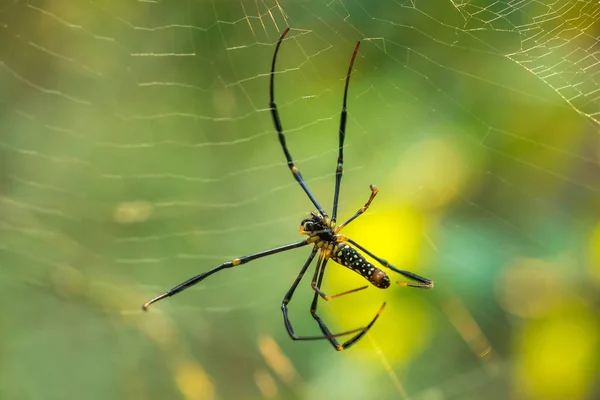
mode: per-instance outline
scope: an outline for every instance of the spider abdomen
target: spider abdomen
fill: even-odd
[[[336,262],[350,269],[359,274],[369,281],[370,283],[379,288],[386,288],[390,286],[390,280],[386,273],[369,262],[355,249],[344,243],[345,244],[338,244],[331,250],[331,259]]]

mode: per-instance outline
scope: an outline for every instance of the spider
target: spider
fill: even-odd
[[[339,130],[339,152],[335,174],[335,184],[332,214],[330,218],[317,201],[305,183],[299,170],[295,165],[287,146],[279,114],[274,99],[274,85],[275,65],[280,46],[290,29],[286,28],[277,42],[272,60],[270,76],[270,108],[272,119],[290,171],[317,210],[301,221],[299,233],[308,236],[305,240],[238,258],[224,263],[208,271],[193,277],[149,301],[142,306],[144,312],[153,303],[176,294],[202,281],[208,277],[222,270],[239,266],[254,260],[301,247],[312,245],[312,251],[284,298],[281,305],[285,327],[292,340],[313,340],[326,339],[338,351],[345,350],[360,340],[374,324],[386,306],[384,302],[373,319],[364,327],[336,334],[332,333],[317,313],[317,301],[319,297],[327,301],[366,289],[368,285],[330,296],[324,293],[321,288],[327,262],[331,260],[359,274],[377,288],[385,289],[390,286],[390,279],[386,273],[366,260],[356,249],[360,250],[385,267],[417,283],[396,282],[398,285],[426,289],[433,288],[434,282],[409,271],[401,270],[388,263],[385,259],[378,257],[356,242],[340,233],[342,229],[366,211],[378,193],[376,186],[370,185],[371,194],[367,202],[353,215],[342,224],[336,225],[339,194],[343,170],[343,152],[347,115],[347,96],[351,72],[361,42],[357,43],[351,58],[346,77]],[[288,315],[288,306],[296,289],[318,252],[319,254],[311,285],[315,293],[310,309],[311,314],[318,324],[323,336],[300,336],[296,334]],[[353,334],[351,338],[341,344],[337,341],[338,337]]]

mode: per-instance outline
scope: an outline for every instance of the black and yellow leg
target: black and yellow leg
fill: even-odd
[[[337,341],[335,337],[340,335],[333,335],[323,321],[316,313],[319,296],[318,291],[314,295],[310,310],[311,314],[318,324],[321,330],[331,344],[337,351],[341,351],[347,349],[361,339],[374,324],[383,311],[387,303],[383,303],[376,315],[366,327],[359,329],[357,334],[342,344]],[[317,264],[317,269],[324,271],[324,268],[328,260],[327,258],[323,259],[322,255],[321,255]],[[319,290],[322,282],[323,274],[319,273],[318,281],[316,286]]]
[[[290,302],[296,289],[303,277],[307,269],[313,260],[318,250],[319,249],[315,246],[294,282],[286,294],[281,305],[281,309],[283,313],[284,323],[289,336],[294,340],[302,341],[311,340],[318,340],[329,339],[329,337],[323,336],[298,336],[294,330],[288,315],[288,310],[287,306]],[[359,328],[353,330],[337,334],[331,335],[333,337],[348,335],[361,331],[364,328]]]
[[[377,194],[378,194],[378,190],[374,185],[370,185],[371,194],[368,200],[363,207],[362,207],[351,217],[346,221],[340,225],[337,226],[335,230],[336,233],[340,231],[342,231],[340,230],[362,214],[367,210]]]
[[[345,241],[346,241],[374,259],[383,266],[390,269],[395,272],[398,273],[411,280],[418,282],[419,283],[410,283],[398,281],[396,283],[402,286],[412,287],[426,289],[430,289],[434,287],[434,282],[409,271],[401,270],[397,268],[392,265],[386,260],[376,256],[365,248],[357,243],[351,239],[345,237]]]
[[[323,278],[326,266],[326,262],[323,262],[319,272],[319,268],[316,268],[311,285],[314,291],[321,296],[324,300],[329,301],[336,298],[349,294],[357,292],[368,288],[368,285],[367,285],[330,296],[324,293],[320,288]]]
[[[286,141],[277,107],[274,101],[274,82],[275,66],[278,53],[281,44],[284,38],[289,31],[288,27],[283,33],[277,43],[272,62],[270,78],[270,102],[269,104],[274,125],[277,132],[280,143],[287,161],[288,167],[296,180],[300,185],[314,205],[320,214],[324,217],[327,215],[315,198],[305,183],[300,172],[294,163],[291,155],[287,147]]]
[[[174,287],[162,295],[158,296],[144,304],[141,308],[145,311],[152,304],[167,297],[172,296],[188,288],[197,284],[217,272],[224,269],[233,267],[244,264],[256,259],[279,253],[308,245],[309,243],[308,239],[300,242],[287,245],[261,252],[246,256],[244,256],[222,264],[208,271],[191,278],[184,282]]]
[[[339,151],[335,175],[336,175],[332,215],[332,222],[336,222],[337,215],[339,195],[341,185],[341,181],[343,173],[343,163],[344,159],[343,148],[344,144],[347,119],[347,97],[350,78],[354,62],[361,42],[357,42],[356,46],[351,59],[346,78],[343,100],[343,104],[341,112],[339,130]]]

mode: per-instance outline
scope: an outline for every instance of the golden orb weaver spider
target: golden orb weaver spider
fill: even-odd
[[[275,65],[280,45],[291,28],[287,28],[282,34],[277,42],[272,61],[270,76],[270,109],[273,122],[289,168],[295,178],[317,210],[301,222],[300,233],[309,237],[299,242],[237,258],[191,278],[149,301],[142,306],[145,311],[151,304],[176,294],[200,282],[221,270],[238,266],[260,258],[313,244],[313,248],[309,256],[283,300],[281,306],[285,327],[292,340],[314,340],[327,339],[337,351],[345,350],[360,340],[374,324],[386,305],[385,301],[373,319],[364,327],[333,335],[317,313],[317,301],[319,297],[327,301],[366,289],[367,285],[331,296],[324,293],[321,288],[326,265],[329,259],[358,273],[376,287],[384,289],[390,287],[390,280],[387,274],[366,260],[355,248],[359,249],[385,267],[417,283],[395,282],[399,285],[426,289],[433,288],[434,282],[411,272],[399,269],[390,264],[386,260],[376,256],[353,240],[338,233],[347,225],[366,211],[379,191],[372,184],[370,198],[357,212],[342,224],[336,225],[339,194],[343,168],[343,152],[347,115],[346,105],[349,83],[354,62],[361,42],[356,43],[346,77],[339,131],[339,153],[335,176],[335,184],[332,217],[329,217],[319,204],[305,183],[289,152],[274,97],[274,85]],[[310,311],[319,326],[323,336],[297,336],[289,319],[287,306],[305,273],[315,257],[318,251],[319,255],[311,285],[315,292]],[[341,344],[335,338],[351,334],[356,334]]]

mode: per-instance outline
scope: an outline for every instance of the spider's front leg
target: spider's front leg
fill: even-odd
[[[290,28],[287,28],[280,37],[277,43],[273,56],[270,75],[270,100],[269,105],[274,126],[276,131],[289,168],[293,176],[322,216],[326,217],[327,215],[314,196],[306,184],[299,170],[296,166],[292,158],[292,156],[287,146],[286,140],[277,106],[274,97],[274,84],[275,68],[277,57],[282,41],[290,30]]]
[[[347,98],[350,79],[354,63],[361,42],[357,42],[356,46],[352,55],[346,77],[346,81],[344,91],[342,110],[340,115],[339,136],[339,141],[338,146],[339,150],[335,174],[336,178],[334,192],[333,208],[332,213],[332,221],[335,223],[337,216],[340,188],[343,171],[344,155],[344,145],[347,117]]]

